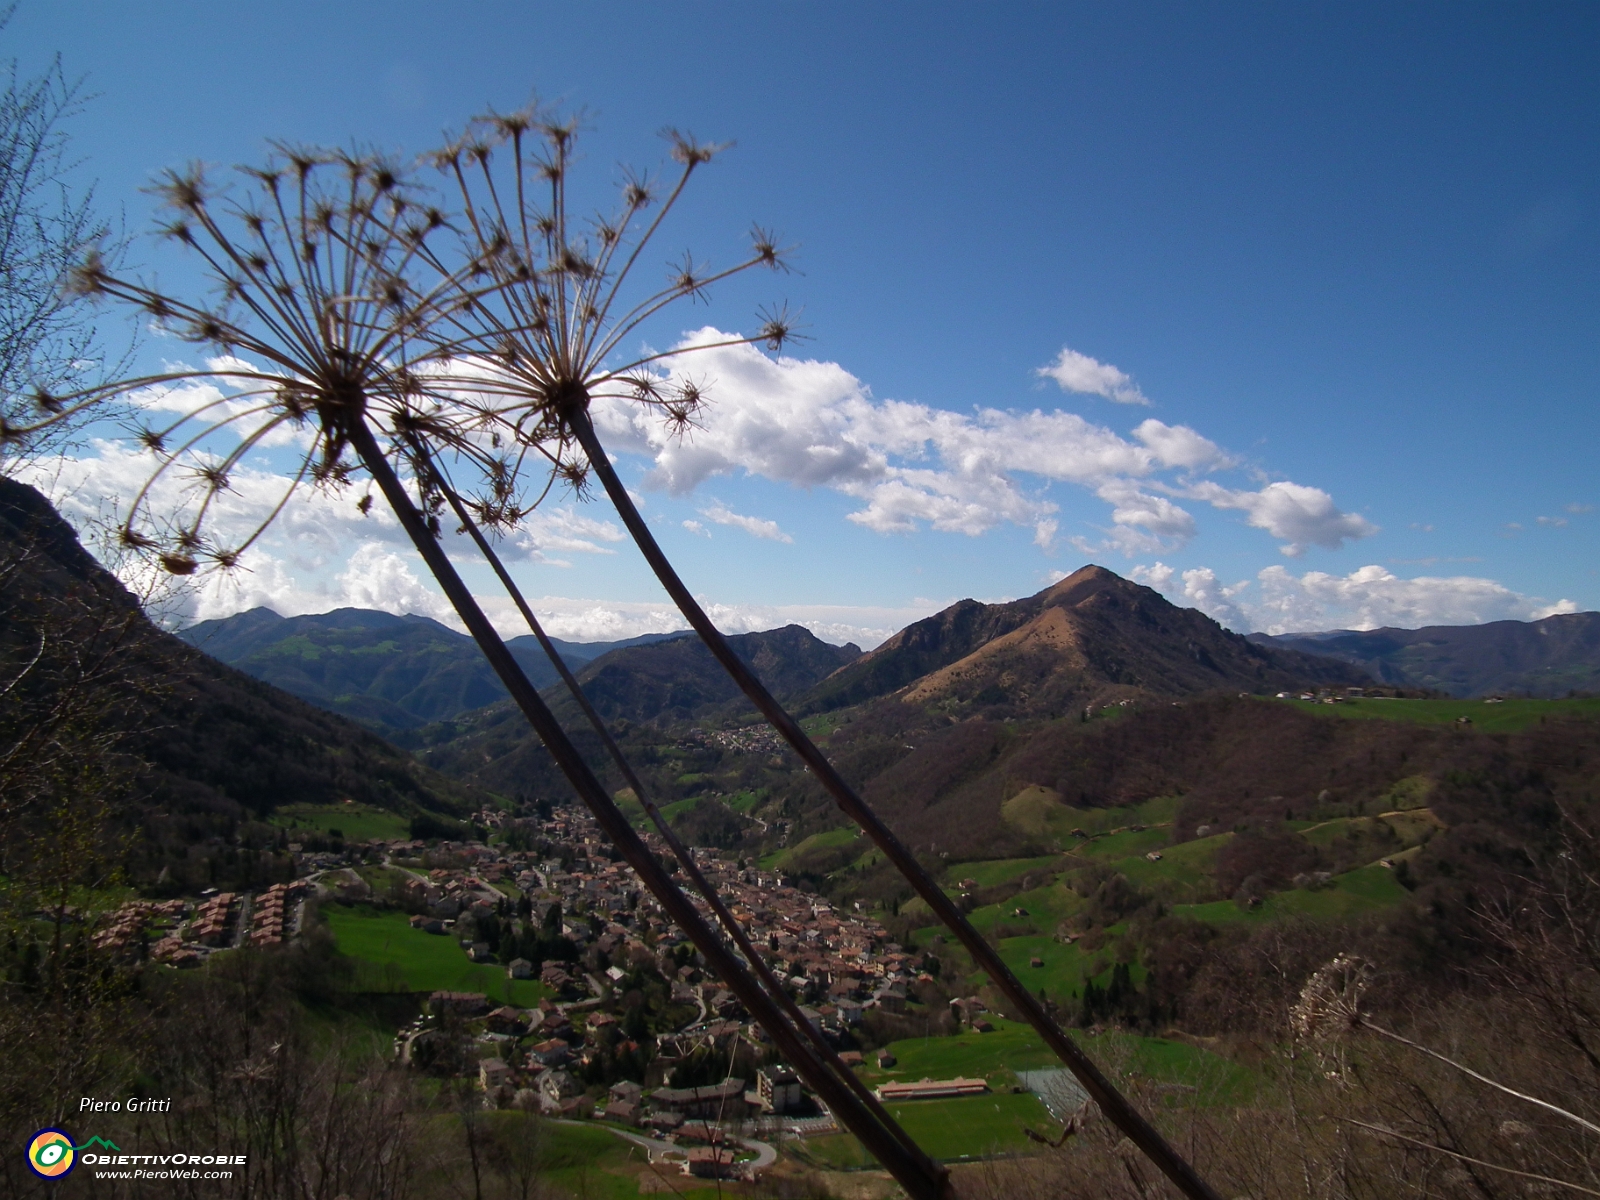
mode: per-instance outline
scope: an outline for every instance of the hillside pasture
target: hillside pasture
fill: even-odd
[[[857,840],[860,832],[854,825],[811,835],[796,845],[765,856],[759,861],[763,870],[788,869],[794,862],[811,852],[848,846]]]
[[[1401,903],[1409,894],[1396,879],[1392,870],[1373,864],[1334,877],[1329,886],[1313,890],[1297,889],[1272,895],[1254,909],[1244,909],[1229,899],[1202,904],[1173,905],[1172,913],[1216,924],[1231,924],[1241,922],[1267,922],[1289,916],[1300,916],[1319,920],[1348,918],[1393,907]]]
[[[1218,851],[1235,836],[1230,832],[1179,843],[1154,847],[1163,857],[1154,863],[1141,854],[1116,860],[1107,865],[1125,875],[1131,883],[1146,890],[1160,892],[1164,890],[1173,899],[1196,898],[1215,893],[1213,871]]]
[[[749,815],[766,797],[766,790],[762,789],[742,791],[730,797],[725,798],[724,802],[730,809],[743,815]]]
[[[1083,907],[1084,900],[1062,882],[1053,881],[1033,890],[1019,893],[1000,903],[987,905],[974,909],[969,915],[969,921],[981,932],[991,935],[997,925],[1030,926],[1042,933],[1052,933],[1059,923]],[[908,905],[901,911],[910,912],[912,907]],[[1021,916],[1016,913],[1018,908],[1025,910]]]
[[[1127,857],[1142,856],[1151,851],[1164,851],[1170,839],[1170,829],[1163,825],[1140,830],[1128,829],[1080,840],[1072,852],[1080,858],[1103,862],[1113,862]]]
[[[1139,804],[1113,807],[1074,807],[1065,803],[1054,789],[1036,784],[1023,787],[1001,805],[1001,817],[1005,823],[1025,833],[1054,841],[1064,850],[1072,851],[1082,842],[1079,833],[1086,834],[1092,839],[1134,826],[1159,827],[1170,825],[1182,800],[1175,796],[1154,797]]]
[[[1039,857],[1016,859],[1003,859],[955,864],[949,867],[947,874],[952,881],[973,880],[980,887],[990,887],[1009,882],[1034,872],[1045,871],[1059,872],[1073,865],[1064,855],[1048,855]]]
[[[999,946],[1001,957],[1013,974],[1032,992],[1044,991],[1059,1002],[1079,995],[1087,979],[1108,974],[1110,966],[1104,953],[1086,953],[1078,942],[1065,944],[1048,935],[1041,934],[1002,939]],[[1136,976],[1142,975],[1142,969],[1135,963],[1129,969]],[[1031,962],[1037,957],[1043,966],[1034,967]]]
[[[1394,811],[1371,817],[1339,818],[1311,825],[1301,830],[1302,836],[1315,845],[1327,847],[1340,837],[1355,837],[1386,829],[1396,837],[1404,849],[1419,845],[1444,827],[1444,823],[1428,807],[1403,811]]]

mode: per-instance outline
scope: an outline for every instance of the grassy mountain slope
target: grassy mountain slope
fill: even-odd
[[[1251,641],[1346,662],[1381,681],[1400,686],[1434,689],[1458,697],[1519,693],[1540,697],[1564,696],[1570,692],[1600,692],[1600,612],[1555,615],[1533,622],[1503,621],[1471,626],[1436,626],[1410,630],[1396,628],[1273,636],[1254,633]]]

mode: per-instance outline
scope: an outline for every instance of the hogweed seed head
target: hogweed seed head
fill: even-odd
[[[1373,967],[1369,961],[1354,954],[1341,953],[1311,976],[1303,987],[1296,1003],[1290,1010],[1290,1026],[1296,1037],[1309,1042],[1335,1040],[1361,1025],[1360,1002],[1372,979]]]
[[[167,552],[159,555],[158,560],[163,569],[170,574],[178,576],[189,576],[194,574],[198,568],[199,564],[193,557],[183,554]]]

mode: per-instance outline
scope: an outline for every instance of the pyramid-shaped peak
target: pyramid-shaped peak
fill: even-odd
[[[1096,564],[1088,564],[1032,597],[1050,605],[1063,604],[1075,604],[1110,588],[1127,591],[1144,589],[1112,571]]]

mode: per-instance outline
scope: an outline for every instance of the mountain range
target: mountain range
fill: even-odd
[[[1564,696],[1573,692],[1600,692],[1600,611],[1555,615],[1531,622],[1501,621],[1469,626],[1432,626],[1412,630],[1386,627],[1367,631],[1344,630],[1271,636],[1264,634],[1249,635],[1255,643],[1336,659],[1356,667],[1382,682],[1403,687],[1429,689],[1464,698],[1516,693],[1545,698]]]
[[[178,636],[213,657],[310,702],[391,735],[504,700],[507,694],[471,638],[426,617],[352,608],[286,618],[263,606],[225,618],[203,621],[180,631]],[[688,633],[651,634],[614,642],[577,643],[551,639],[568,667],[575,670],[612,650],[688,637]],[[537,687],[554,684],[559,676],[534,637],[530,634],[509,639],[508,646]]]

